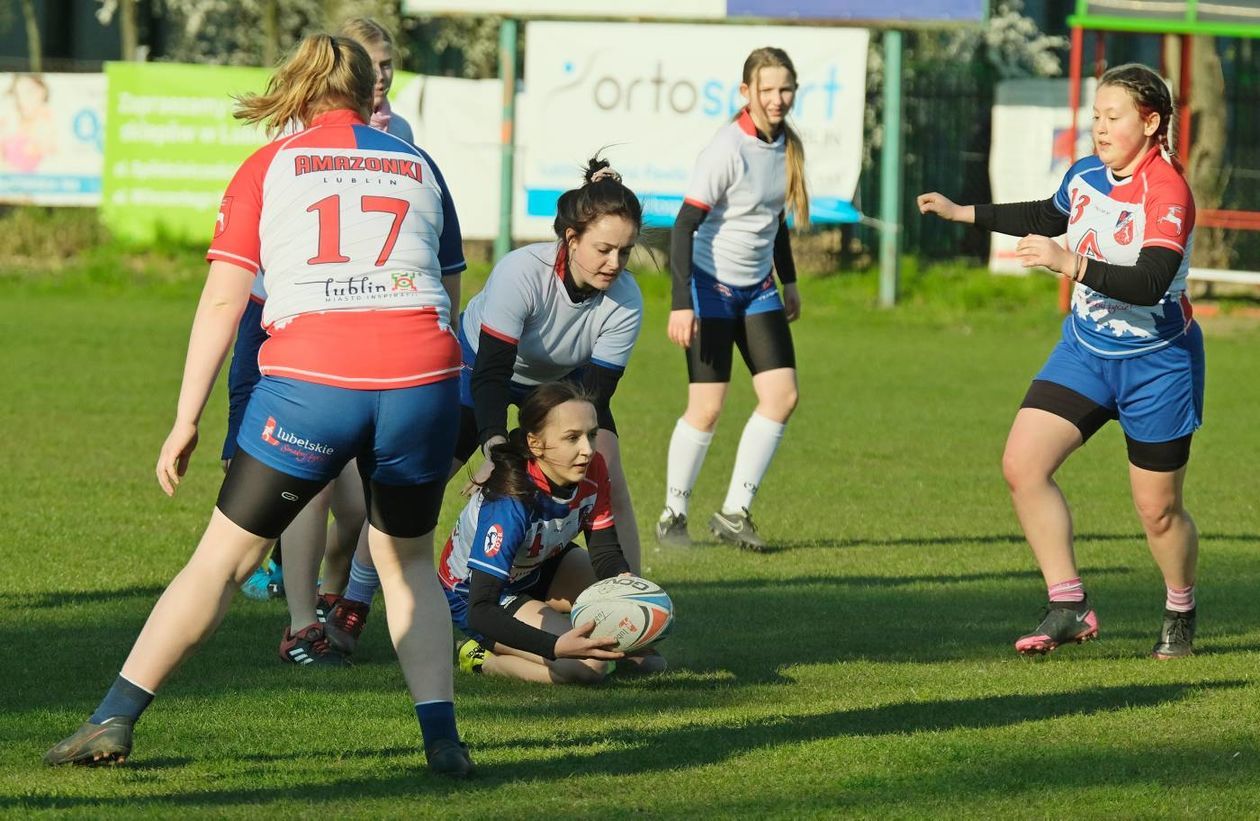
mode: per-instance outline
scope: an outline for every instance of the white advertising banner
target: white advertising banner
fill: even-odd
[[[1065,79],[1025,79],[1004,81],[998,85],[992,115],[992,137],[990,153],[991,192],[995,203],[1041,200],[1054,195],[1073,160],[1093,153],[1091,133],[1093,96],[1096,83],[1092,78],[1083,83],[1081,106],[1078,112],[1076,151],[1072,150],[1070,130],[1069,81]],[[1026,273],[1015,258],[1016,237],[995,233],[991,235],[990,271],[1002,273]]]
[[[579,184],[585,160],[598,152],[606,155],[645,204],[645,222],[658,226],[671,225],[682,202],[698,153],[744,104],[739,92],[743,62],[752,49],[770,44],[785,49],[796,64],[799,87],[791,118],[804,142],[813,221],[821,223],[857,221],[858,215],[851,203],[861,167],[868,31],[858,29],[647,24],[534,22],[527,25],[525,80],[528,93],[518,103],[518,195],[514,233],[522,237],[548,236],[558,195]]]
[[[101,198],[106,80],[102,74],[0,74],[0,202],[19,204],[92,206],[99,204]]]
[[[404,116],[412,126],[416,144],[432,156],[448,185],[459,217],[462,236],[467,239],[494,239],[498,233],[500,193],[502,84],[500,80],[474,80],[436,76],[408,75],[400,87],[396,86],[391,102],[394,110]]]

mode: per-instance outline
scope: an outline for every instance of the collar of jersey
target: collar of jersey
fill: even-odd
[[[309,124],[309,127],[339,125],[365,125],[364,121],[358,113],[349,109],[334,109],[320,114],[314,117]]]
[[[736,122],[742,132],[753,139],[758,143],[767,147],[775,147],[781,140],[785,139],[785,132],[781,130],[779,135],[774,139],[767,142],[762,139],[752,118],[749,107],[745,106],[737,117]]]
[[[1131,175],[1123,178],[1117,177],[1109,166],[1105,166],[1108,181],[1114,186],[1118,186],[1127,184],[1140,175],[1146,168],[1160,153],[1160,147],[1157,145],[1149,149],[1147,153],[1134,170]]]
[[[565,503],[571,501],[573,493],[576,489],[576,485],[569,489],[570,492],[568,497],[557,495],[550,481],[542,471],[535,460],[531,460],[527,462],[527,471],[531,479],[538,488],[545,494],[558,502]]]
[[[568,273],[567,260],[568,255],[567,244],[561,241],[558,245],[555,263],[553,269],[560,282],[566,297],[571,304],[575,306],[591,304],[602,293],[592,288],[592,293],[583,295],[571,281]]]

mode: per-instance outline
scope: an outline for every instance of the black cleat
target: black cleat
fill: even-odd
[[[1069,603],[1052,602],[1047,607],[1042,621],[1034,631],[1019,638],[1014,645],[1018,652],[1025,655],[1049,653],[1059,646],[1070,642],[1083,643],[1098,637],[1098,621],[1095,611],[1082,601],[1079,606],[1074,607]]]
[[[709,528],[712,534],[720,540],[733,544],[742,549],[758,552],[765,550],[767,545],[760,537],[747,509],[743,508],[737,513],[715,512],[709,520]]]
[[[341,652],[331,646],[322,625],[315,623],[301,630],[296,634],[292,634],[289,627],[285,628],[284,636],[279,647],[279,655],[282,661],[300,665],[312,665],[334,667],[351,667],[351,661]]]
[[[658,543],[666,547],[675,547],[682,548],[691,546],[691,541],[687,529],[687,516],[666,509],[656,523],[655,528],[655,533]]]
[[[1193,654],[1193,643],[1196,627],[1196,611],[1193,609],[1187,612],[1165,610],[1160,638],[1153,648],[1152,655],[1159,660],[1168,660],[1187,657]]]
[[[465,778],[474,774],[476,770],[475,766],[471,759],[467,745],[450,739],[439,739],[432,744],[425,747],[425,752],[429,770],[435,774],[453,778]]]
[[[93,766],[103,764],[123,764],[132,749],[133,723],[120,717],[112,717],[99,724],[85,721],[74,733],[51,748],[43,758],[44,763],[51,766],[73,764]]]

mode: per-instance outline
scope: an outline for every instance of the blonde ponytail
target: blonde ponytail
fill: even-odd
[[[349,38],[317,33],[304,38],[271,77],[265,93],[238,95],[234,117],[252,124],[263,124],[269,136],[276,136],[293,121],[307,127],[315,115],[334,108],[348,108],[357,112],[365,122],[371,116],[375,73],[371,59],[360,44]]]
[[[805,153],[801,139],[794,129],[785,122],[784,127],[786,146],[787,179],[786,184],[786,209],[793,217],[797,229],[808,227],[810,218],[809,203],[805,174]]]

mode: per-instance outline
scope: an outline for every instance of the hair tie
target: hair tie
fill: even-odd
[[[594,173],[590,179],[590,183],[595,183],[605,178],[609,178],[618,183],[622,181],[621,175],[610,167],[605,167]]]

